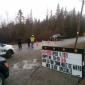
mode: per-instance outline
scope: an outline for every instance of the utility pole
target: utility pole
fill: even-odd
[[[80,22],[82,15],[84,4],[85,1],[83,0],[82,1],[81,12],[80,11],[79,17],[77,29],[77,32],[76,39],[74,48],[76,51],[78,39],[79,35],[80,27]]]

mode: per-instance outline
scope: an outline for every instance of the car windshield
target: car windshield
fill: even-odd
[[[0,46],[4,47],[5,45],[6,44],[0,43]]]

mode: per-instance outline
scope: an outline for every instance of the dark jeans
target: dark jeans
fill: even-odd
[[[33,47],[34,43],[35,42],[31,42],[31,48],[35,47],[34,46]]]

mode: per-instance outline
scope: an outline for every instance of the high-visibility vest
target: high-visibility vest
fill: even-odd
[[[32,43],[33,42],[35,41],[35,37],[32,37],[30,38]]]

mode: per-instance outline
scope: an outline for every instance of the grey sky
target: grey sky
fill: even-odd
[[[7,20],[13,20],[16,16],[18,12],[19,9],[22,9],[23,12],[25,17],[27,17],[30,13],[31,8],[32,10],[33,17],[38,18],[36,19],[41,19],[41,20],[45,18],[47,11],[48,8],[48,13],[49,13],[51,9],[53,11],[53,15],[54,14],[57,7],[58,2],[60,5],[60,7],[64,7],[65,8],[66,6],[67,10],[72,10],[75,6],[75,8],[78,12],[78,9],[80,12],[81,6],[81,1],[83,0],[0,0],[0,19],[1,21],[5,19],[5,20],[9,19]],[[85,8],[84,6],[84,11],[85,9]],[[85,13],[85,11],[84,12],[82,13]]]

